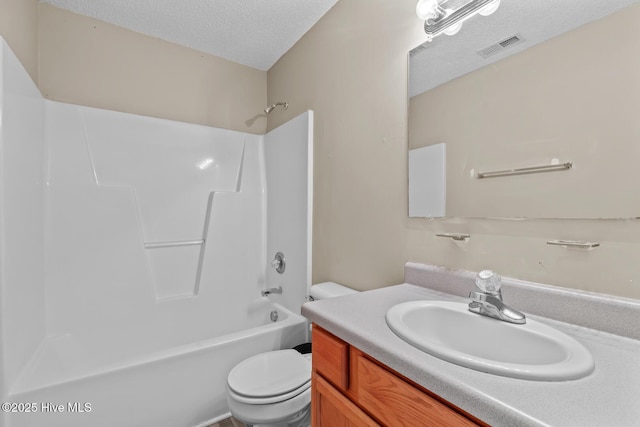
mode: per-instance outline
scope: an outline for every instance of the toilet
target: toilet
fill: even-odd
[[[230,371],[227,381],[227,400],[231,414],[238,420],[250,426],[263,427],[308,427],[310,423],[311,379],[311,354],[302,354],[292,349],[267,352],[253,356],[239,363]],[[324,299],[356,293],[357,291],[333,282],[324,282],[310,287],[310,300]]]

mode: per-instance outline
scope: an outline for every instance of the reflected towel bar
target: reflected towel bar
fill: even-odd
[[[165,242],[145,243],[144,245],[146,249],[162,248],[171,247],[187,246],[202,245],[204,244],[205,240],[194,240],[190,241],[181,241]]]
[[[588,249],[594,248],[600,246],[600,243],[588,242],[573,241],[561,240],[551,240],[546,243],[550,245],[555,245],[569,247]]]
[[[536,166],[497,171],[483,172],[477,172],[477,177],[478,179],[504,176],[537,173],[567,170],[572,168],[572,162],[559,163],[561,164],[550,165]]]
[[[470,238],[470,234],[458,233],[437,233],[436,236],[439,237],[445,237],[450,238],[457,241],[463,241],[469,238]]]

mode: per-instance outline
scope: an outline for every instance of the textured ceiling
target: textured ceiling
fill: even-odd
[[[640,2],[639,0],[502,0],[498,10],[488,17],[476,16],[464,23],[460,32],[453,36],[440,35],[430,43],[424,43],[424,49],[411,55],[410,62],[409,96],[414,96],[429,90],[446,82],[509,56],[582,25],[600,18],[632,4]],[[486,59],[475,52],[516,34],[525,40]],[[416,16],[417,25],[422,25]]]
[[[51,5],[135,31],[201,51],[261,70],[267,70],[291,47],[338,1],[335,0],[128,0],[39,0]]]

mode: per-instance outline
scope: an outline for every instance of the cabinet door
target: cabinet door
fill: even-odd
[[[319,375],[314,372],[312,378],[313,382],[312,387],[312,427],[369,427],[380,426],[376,422]]]
[[[397,427],[430,426],[466,427],[477,426],[476,423],[448,407],[434,398],[423,392],[369,359],[359,350],[352,348],[352,357],[353,361],[351,382],[353,386],[353,391],[357,396],[357,403],[384,425]]]
[[[349,345],[345,342],[319,327],[315,324],[312,331],[313,351],[313,356],[312,360],[313,370],[319,373],[335,387],[343,393],[347,392],[349,377],[349,365],[348,361],[349,353]]]

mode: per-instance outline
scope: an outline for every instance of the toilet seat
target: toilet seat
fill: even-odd
[[[229,394],[239,402],[259,405],[280,402],[295,397],[310,388],[311,382],[311,364],[309,358],[302,355],[295,350],[278,350],[256,355],[245,360],[234,367],[229,374],[227,383]]]
[[[260,405],[271,404],[285,401],[293,398],[304,392],[309,389],[311,385],[311,380],[302,386],[285,394],[266,397],[251,397],[242,395],[237,393],[230,388],[228,388],[228,393],[230,397],[239,402],[247,404],[256,405]]]

